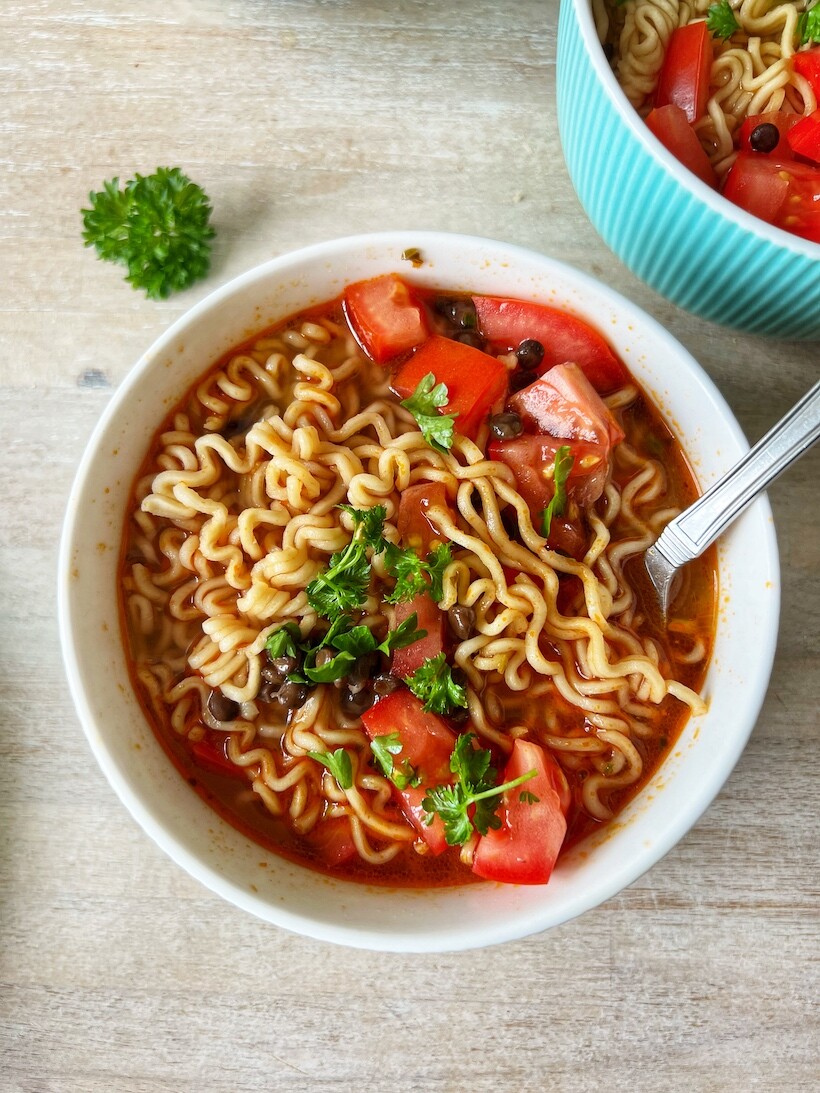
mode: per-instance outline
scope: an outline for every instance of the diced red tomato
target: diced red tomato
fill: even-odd
[[[685,167],[713,189],[717,184],[716,174],[695,132],[691,127],[684,111],[678,105],[670,104],[653,109],[646,119],[647,126],[664,147]]]
[[[456,742],[456,736],[436,715],[423,710],[422,703],[408,690],[401,688],[382,699],[362,715],[363,725],[369,739],[397,732],[402,744],[402,751],[394,760],[399,765],[407,760],[422,779],[420,785],[400,790],[393,785],[393,794],[407,818],[434,854],[442,853],[447,847],[443,823],[437,814],[430,825],[426,823],[422,803],[428,788],[452,782],[453,776],[450,767],[450,757]]]
[[[705,21],[698,21],[676,28],[670,37],[657,85],[654,104],[657,109],[671,104],[681,108],[690,124],[696,122],[705,112],[708,95],[712,56],[711,40]]]
[[[783,111],[771,111],[759,115],[749,116],[743,121],[738,135],[737,146],[739,151],[746,152],[753,152],[757,156],[782,159],[790,157],[790,148],[786,138],[793,125],[800,120],[800,115]],[[753,131],[762,124],[773,124],[778,130],[780,139],[774,150],[767,153],[753,149],[750,140]]]
[[[801,50],[792,56],[792,68],[810,82],[816,97],[820,102],[820,46],[815,46],[807,50]]]
[[[787,135],[788,144],[793,152],[816,163],[820,163],[820,110],[815,110],[814,112],[798,121],[789,131]]]
[[[349,285],[345,291],[343,301],[344,310],[354,334],[367,355],[379,363],[384,363],[422,343],[429,334],[423,308],[414,298],[410,288],[397,274],[388,274]]]
[[[414,612],[418,616],[417,628],[427,632],[425,637],[408,646],[394,651],[391,669],[392,674],[403,679],[411,675],[428,660],[433,658],[444,650],[444,626],[445,616],[429,594],[421,593],[408,602],[397,604],[395,608],[394,623],[395,628]]]
[[[775,221],[776,225],[799,236],[820,243],[820,168],[794,161],[773,164],[775,168],[785,174],[788,184],[788,193]]]
[[[247,782],[247,776],[244,768],[235,765],[228,758],[224,750],[225,740],[219,737],[217,743],[211,736],[207,736],[191,744],[191,751],[198,764],[215,774],[232,777]]]
[[[493,441],[488,450],[490,457],[507,463],[514,472],[519,491],[536,514],[549,502],[554,492],[553,472],[556,453],[564,445],[569,447],[574,462],[567,480],[567,493],[583,507],[593,504],[602,494],[609,472],[611,449],[624,438],[624,433],[604,403],[578,367],[572,363],[555,367],[509,400],[509,407],[521,415],[526,428],[538,430],[537,436],[529,433],[511,440]],[[555,548],[566,549],[566,545],[556,538]],[[577,546],[567,551],[575,555]]]
[[[506,367],[495,358],[472,347],[441,336],[432,336],[409,359],[400,366],[393,380],[393,388],[403,399],[412,395],[421,380],[429,373],[447,386],[449,400],[443,412],[458,414],[454,426],[456,432],[473,439],[495,406],[501,403],[507,390],[508,376]]]
[[[561,445],[569,447],[573,462],[566,484],[568,497],[574,498],[581,507],[590,506],[601,496],[608,474],[608,463],[600,445],[543,435],[526,434],[512,440],[495,440],[487,447],[490,458],[507,464],[513,471],[518,491],[531,508],[536,529],[540,529],[540,513],[552,498],[554,491],[553,473],[556,454]],[[562,549],[555,541],[556,548]]]
[[[425,514],[432,507],[450,510],[445,488],[442,482],[427,482],[409,487],[401,493],[397,521],[397,527],[402,544],[406,547],[412,547],[423,559],[435,543],[441,541],[441,534],[427,518]]]
[[[512,753],[501,778],[502,782],[511,781],[533,769],[538,772],[532,779],[505,793],[498,814],[502,821],[501,829],[490,831],[479,839],[474,858],[473,872],[486,879],[506,883],[529,884],[545,884],[549,880],[566,834],[566,815],[570,802],[570,793],[566,778],[555,760],[539,745],[519,739],[515,741]],[[532,794],[539,799],[533,803],[521,799],[522,792]]]
[[[740,153],[728,173],[723,188],[723,195],[735,204],[768,223],[774,223],[786,199],[789,187],[788,181],[776,168],[774,159],[761,157],[754,153]]]
[[[755,215],[789,232],[820,243],[820,168],[793,160],[778,160],[741,152],[728,174],[723,195]]]
[[[354,857],[357,852],[352,834],[349,819],[340,816],[321,820],[306,837],[306,841],[313,849],[318,860],[329,866],[340,865]]]
[[[526,426],[555,437],[578,439],[594,444],[611,446],[623,440],[625,434],[603,401],[577,365],[568,363],[555,367],[509,399],[508,406],[521,416]]]
[[[629,375],[601,335],[584,321],[559,309],[519,300],[476,295],[473,299],[477,311],[479,329],[484,337],[500,350],[515,350],[523,340],[533,339],[541,343],[546,352],[538,371],[541,375],[556,365],[571,361],[579,366],[596,389],[604,394],[623,386],[629,381]]]

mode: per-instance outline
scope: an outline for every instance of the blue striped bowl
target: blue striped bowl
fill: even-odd
[[[704,318],[748,332],[794,339],[820,339],[820,246],[773,227],[732,205],[688,171],[656,140],[618,86],[596,35],[589,0],[560,0],[557,72],[557,100],[560,137],[570,177],[588,217],[605,242],[638,277],[676,304]]]

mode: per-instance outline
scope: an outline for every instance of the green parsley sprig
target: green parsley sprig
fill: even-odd
[[[393,604],[409,601],[421,593],[428,592],[437,604],[443,597],[443,575],[447,567],[452,561],[452,553],[448,544],[439,544],[422,560],[413,548],[401,548],[389,543],[385,546],[385,569],[397,581],[392,592],[385,597],[386,601]]]
[[[413,694],[422,701],[424,711],[440,714],[447,714],[456,708],[467,708],[468,704],[465,687],[453,680],[451,667],[446,662],[445,653],[441,652],[435,657],[428,660],[404,680]]]
[[[403,745],[397,731],[390,734],[374,737],[370,745],[375,760],[384,775],[394,783],[401,791],[409,786],[416,788],[421,784],[421,775],[406,757],[401,763],[396,762],[403,749]]]
[[[797,22],[797,30],[800,45],[808,45],[813,42],[820,43],[820,3],[815,3],[810,9],[800,15]]]
[[[341,507],[353,518],[355,526],[353,540],[342,550],[331,555],[329,567],[310,582],[306,590],[309,603],[320,616],[334,618],[361,606],[366,600],[371,571],[370,562],[367,555],[368,547],[378,554],[386,545],[382,532],[387,509],[380,505],[367,510],[359,510],[346,505]]]
[[[82,209],[84,245],[94,246],[100,258],[124,264],[128,270],[126,280],[135,288],[142,288],[150,299],[165,298],[206,275],[210,266],[210,242],[215,234],[209,223],[212,209],[205,191],[177,168],[160,167],[151,175],[137,175],[120,190],[118,177],[105,182],[102,191],[89,193],[90,207]]]
[[[336,780],[340,787],[344,790],[350,789],[353,784],[352,762],[349,753],[343,748],[339,748],[332,752],[307,751],[307,755],[327,768]]]
[[[535,768],[502,785],[495,785],[497,773],[491,765],[491,752],[474,746],[475,734],[469,733],[458,738],[450,759],[450,769],[457,778],[454,783],[429,788],[421,804],[428,817],[426,822],[431,823],[436,815],[440,816],[444,825],[446,842],[450,845],[464,845],[475,832],[485,836],[490,829],[499,829],[503,823],[496,813],[501,795],[536,776]],[[528,803],[534,803],[538,799],[532,794],[528,794]]]
[[[735,32],[742,29],[728,0],[719,0],[719,2],[711,5],[707,10],[707,16],[706,21],[707,29],[713,38],[719,38],[724,41],[731,37]]]
[[[334,682],[347,676],[358,659],[376,651],[388,656],[395,650],[410,645],[426,636],[427,631],[417,629],[418,618],[415,611],[380,641],[366,625],[353,626],[349,615],[339,616],[318,642],[309,640],[303,641],[298,626],[291,622],[270,634],[265,646],[271,658],[289,656],[303,660],[300,668],[287,676],[289,682],[318,684]],[[317,666],[317,655],[321,649],[334,649],[336,655]]]
[[[433,448],[441,452],[449,451],[453,444],[454,422],[458,414],[443,414],[438,411],[447,405],[449,398],[447,386],[443,383],[436,384],[434,373],[428,373],[421,379],[412,395],[401,402],[402,406],[409,410],[416,420],[426,442]]]
[[[570,448],[566,444],[558,448],[554,459],[553,472],[554,494],[549,503],[543,511],[542,518],[542,530],[545,538],[549,537],[553,517],[562,515],[565,510],[567,500],[566,483],[574,463],[574,458],[570,453]]]

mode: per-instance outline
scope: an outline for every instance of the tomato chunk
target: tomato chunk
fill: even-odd
[[[781,165],[775,159],[761,157],[754,153],[739,153],[725,180],[723,194],[730,201],[768,223],[775,223],[788,194],[789,186],[788,179],[780,172]]]
[[[600,334],[585,322],[558,309],[524,301],[495,297],[473,296],[481,334],[496,347],[505,350],[515,350],[525,339],[534,339],[543,345],[546,354],[538,370],[541,375],[556,365],[571,361],[579,366],[596,389],[603,394],[621,387],[629,381],[628,373]]]
[[[787,138],[789,131],[800,118],[798,114],[781,111],[771,111],[759,115],[749,116],[742,123],[738,137],[738,150],[744,152],[753,152],[757,156],[769,158],[789,158],[790,150]],[[762,124],[774,125],[778,129],[779,137],[777,145],[771,152],[763,152],[753,148],[751,144],[751,133]]]
[[[794,54],[791,60],[794,70],[808,80],[814,91],[816,97],[820,102],[820,46],[815,46],[807,50],[802,50]]]
[[[226,754],[225,749],[227,737],[211,734],[191,744],[191,751],[198,764],[213,773],[234,778],[243,781],[248,781],[245,769],[232,763]]]
[[[514,472],[519,491],[530,506],[536,516],[552,497],[554,491],[553,474],[556,452],[564,445],[569,447],[574,462],[567,480],[567,493],[583,507],[593,504],[601,496],[609,474],[612,447],[623,439],[624,433],[604,403],[578,367],[574,363],[557,366],[511,398],[508,404],[511,409],[520,414],[527,430],[537,430],[537,435],[526,434],[513,440],[493,441],[489,447],[490,456],[508,464]]]
[[[674,103],[653,109],[646,119],[646,124],[653,134],[680,163],[713,189],[717,184],[716,174],[695,132],[688,121],[685,112]]]
[[[429,373],[447,386],[449,400],[443,412],[457,414],[454,431],[473,439],[494,407],[502,401],[507,389],[507,368],[495,358],[474,348],[441,336],[432,336],[405,362],[400,366],[393,380],[393,388],[403,399],[412,395],[421,380]]]
[[[776,170],[783,172],[788,184],[788,194],[775,221],[776,225],[801,237],[820,243],[820,168],[795,161],[787,161],[773,164]]]
[[[601,398],[577,365],[568,363],[557,366],[509,399],[509,407],[521,416],[525,425],[552,436],[579,439],[595,444],[612,446],[624,439],[624,433]]]
[[[391,667],[392,674],[403,679],[411,675],[428,660],[433,658],[444,650],[445,615],[429,594],[421,593],[408,602],[395,605],[394,627],[398,627],[408,617],[415,612],[418,619],[417,628],[426,631],[426,636],[408,646],[394,651]]]
[[[421,701],[403,688],[383,698],[361,716],[364,728],[369,738],[397,733],[402,744],[402,751],[394,758],[398,765],[407,760],[421,778],[421,785],[400,790],[394,784],[393,795],[406,817],[434,854],[442,853],[447,847],[443,822],[437,814],[430,824],[425,823],[426,814],[421,806],[428,788],[452,782],[453,776],[450,767],[450,757],[456,742],[456,735],[434,714],[424,711]]]
[[[321,820],[305,838],[312,848],[318,860],[329,866],[337,866],[353,858],[357,853],[352,834],[349,820],[340,816]]]
[[[504,783],[535,769],[536,777],[505,793],[498,814],[502,821],[501,829],[490,831],[479,839],[474,858],[473,872],[486,879],[506,883],[529,884],[545,884],[549,880],[566,834],[566,811],[569,806],[569,789],[565,777],[553,758],[539,745],[523,740],[516,740],[502,777]],[[538,801],[521,800],[522,792],[534,795]]]
[[[409,286],[397,274],[387,274],[375,278],[354,283],[346,288],[343,299],[343,309],[354,334],[366,354],[378,363],[384,363],[422,343],[429,334],[423,308],[416,301]]]
[[[441,534],[427,518],[426,511],[432,507],[450,509],[445,488],[442,482],[425,482],[407,488],[401,493],[397,521],[397,527],[402,544],[406,547],[412,547],[423,559],[434,544],[441,541]]]
[[[816,163],[820,163],[820,110],[815,110],[814,112],[798,121],[789,131],[787,135],[788,143],[794,153],[811,160]]]
[[[671,104],[681,108],[690,124],[697,121],[705,112],[708,95],[712,56],[711,40],[705,21],[699,21],[676,28],[670,37],[657,85],[654,104],[657,109]]]

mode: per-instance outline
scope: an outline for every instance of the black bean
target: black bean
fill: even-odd
[[[486,346],[486,341],[477,331],[471,330],[465,330],[455,335],[453,340],[479,350],[483,351]]]
[[[467,298],[443,298],[436,301],[436,310],[461,330],[476,330],[478,325],[476,310],[473,301]]]
[[[207,703],[209,711],[216,721],[226,722],[235,720],[238,716],[241,708],[237,702],[227,697],[220,690],[213,690],[210,695]]]
[[[322,648],[317,653],[315,659],[315,665],[318,669],[323,666],[333,659],[334,655],[333,651],[328,648]]]
[[[295,671],[299,665],[297,658],[290,656],[281,656],[274,659],[263,667],[261,673],[262,678],[265,682],[279,684],[283,682],[289,674]]]
[[[373,684],[373,690],[377,696],[383,697],[393,692],[399,685],[400,681],[394,676],[389,673],[381,673],[375,677]]]
[[[371,689],[367,688],[354,693],[349,689],[343,692],[340,699],[340,705],[344,714],[349,717],[359,717],[371,707],[375,701],[375,697]]]
[[[451,630],[455,636],[460,640],[466,640],[472,634],[475,623],[476,616],[475,611],[472,607],[461,604],[456,604],[448,610],[448,622]]]
[[[350,690],[354,692],[360,691],[364,685],[368,682],[374,670],[376,663],[376,658],[375,654],[372,653],[359,657],[352,667],[347,677],[347,684]]]
[[[285,710],[292,710],[300,708],[306,701],[309,693],[308,688],[304,685],[291,682],[286,682],[279,689],[274,700]]]
[[[525,371],[534,371],[542,362],[544,357],[545,351],[543,344],[535,339],[525,339],[520,344],[516,351],[516,355],[518,362],[520,368]]]
[[[519,436],[523,430],[523,425],[521,417],[517,413],[510,411],[506,411],[490,417],[490,429],[494,436],[500,439],[510,439]]]
[[[751,150],[763,153],[770,153],[778,146],[780,139],[780,133],[778,128],[775,124],[769,123],[762,123],[754,128],[751,133],[749,138]]]
[[[265,703],[273,702],[276,698],[279,687],[278,683],[272,682],[263,682],[257,694],[257,701]]]
[[[465,707],[456,707],[449,713],[449,720],[454,724],[458,726],[463,725],[469,719],[469,710]]]
[[[509,380],[509,387],[510,393],[514,393],[531,385],[536,378],[534,372],[526,372],[520,369],[515,369],[511,374]]]

